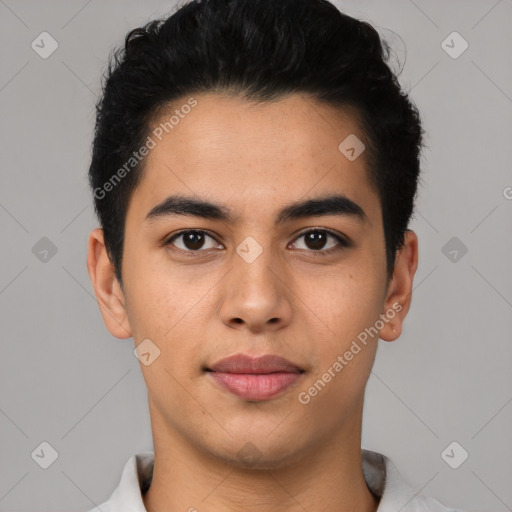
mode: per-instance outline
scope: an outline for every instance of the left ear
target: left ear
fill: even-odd
[[[403,323],[411,304],[413,279],[418,265],[418,238],[414,231],[406,229],[403,247],[396,253],[394,272],[389,284],[383,314],[387,316],[389,319],[380,331],[379,337],[385,341],[394,341],[401,335]],[[394,311],[394,317],[390,316]]]

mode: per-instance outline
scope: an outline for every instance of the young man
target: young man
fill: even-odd
[[[345,15],[325,0],[205,0],[189,2],[166,20],[155,21],[127,35],[124,51],[115,53],[98,107],[90,181],[101,226],[89,235],[88,269],[106,326],[117,339],[133,337],[147,389],[155,452],[136,453],[127,463],[118,488],[100,508],[103,512],[355,511],[360,512],[449,511],[435,499],[416,495],[387,456],[360,448],[364,394],[380,338],[388,342],[398,338],[409,307],[418,257],[417,236],[407,228],[416,194],[423,131],[418,114],[385,62],[390,50],[370,25]]]

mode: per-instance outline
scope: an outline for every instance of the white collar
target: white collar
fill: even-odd
[[[362,449],[362,465],[364,477],[369,488],[380,500],[377,512],[458,512],[453,509],[446,508],[434,498],[418,495],[401,475],[392,461],[386,456],[370,450]],[[147,512],[144,506],[142,495],[151,482],[154,459],[154,451],[146,451],[134,454],[128,460],[124,468],[119,485],[112,494],[109,500],[87,512]]]

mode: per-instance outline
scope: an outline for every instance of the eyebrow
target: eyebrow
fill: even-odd
[[[367,215],[361,206],[341,193],[296,202],[283,207],[276,216],[275,225],[280,225],[295,220],[316,216],[335,215],[354,218],[364,223],[369,222]],[[160,218],[178,215],[198,217],[205,219],[218,220],[230,223],[236,223],[237,219],[228,208],[224,205],[189,196],[171,195],[149,211],[145,218],[145,222],[152,222]]]

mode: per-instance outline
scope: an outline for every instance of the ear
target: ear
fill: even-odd
[[[385,341],[394,341],[401,335],[403,323],[411,304],[413,279],[418,265],[418,238],[414,231],[408,229],[405,234],[404,244],[401,249],[397,251],[393,275],[389,283],[383,313],[389,319],[380,331],[379,337]]]
[[[88,247],[87,267],[105,325],[111,334],[116,338],[125,339],[133,336],[130,328],[126,311],[125,300],[123,292],[115,276],[114,267],[110,261],[104,242],[103,229],[95,229],[89,234]]]

